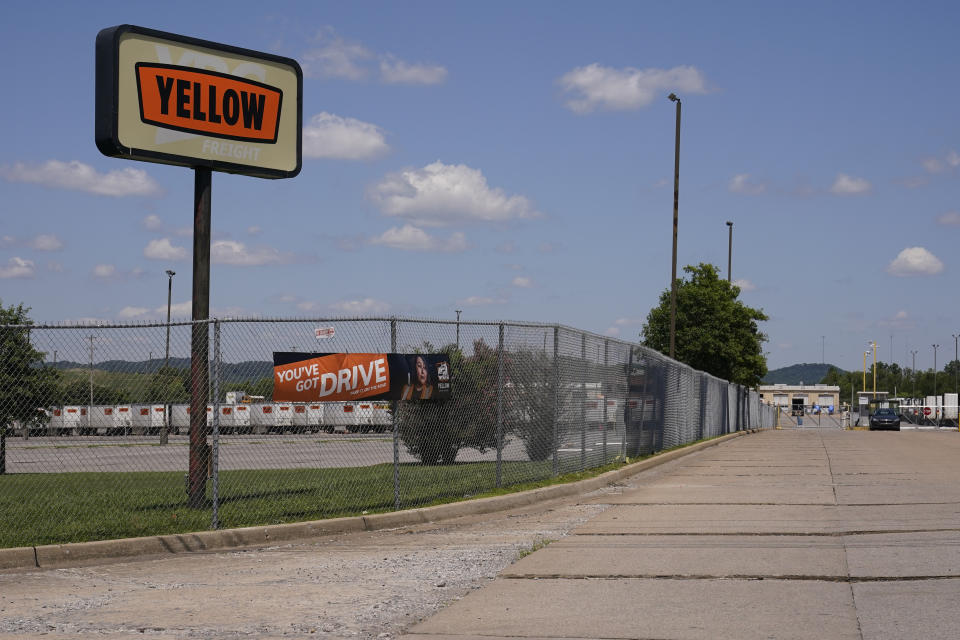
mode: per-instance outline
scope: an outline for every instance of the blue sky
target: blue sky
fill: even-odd
[[[31,1],[5,3],[0,49],[7,62],[0,153],[0,300],[27,304],[35,321],[151,321],[166,315],[166,269],[174,269],[174,316],[189,318],[193,177],[187,169],[104,157],[93,144],[94,39],[101,28],[127,23],[293,57],[304,67],[304,157],[302,174],[291,180],[213,174],[211,305],[213,315],[277,317],[390,314],[477,320],[511,319],[560,323],[633,340],[670,280],[674,106],[665,96],[674,91],[683,99],[678,264],[714,263],[726,275],[728,219],[733,221],[733,275],[747,304],[765,309],[769,367],[825,360],[858,370],[868,341],[876,340],[880,359],[908,363],[915,348],[918,368],[932,366],[932,342],[941,344],[938,365],[951,358],[952,334],[960,332],[957,284],[960,241],[960,58],[956,54],[957,3],[370,2],[87,3]]]

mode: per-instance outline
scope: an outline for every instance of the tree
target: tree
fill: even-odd
[[[696,266],[683,267],[690,279],[677,278],[675,357],[679,361],[723,379],[755,388],[767,373],[766,360],[761,348],[768,337],[759,330],[758,323],[769,319],[762,310],[749,307],[737,300],[741,289],[720,278],[718,269],[713,265],[702,263]],[[670,307],[671,292],[668,288],[661,294],[659,305],[650,311],[641,334],[644,345],[666,354],[669,348]]]
[[[397,419],[399,435],[410,454],[418,458],[422,463],[430,465],[454,463],[460,448],[472,448],[482,452],[497,446],[497,355],[495,350],[479,339],[474,344],[473,355],[467,357],[453,344],[437,349],[429,344],[424,344],[423,353],[449,353],[452,376],[452,395],[448,400],[400,401],[396,403]]]
[[[57,389],[58,374],[53,368],[44,366],[43,362],[45,354],[33,348],[28,327],[12,327],[7,325],[32,325],[28,315],[29,309],[21,304],[5,308],[0,300],[0,439],[5,438],[8,429],[16,422],[26,424],[46,421],[45,414],[40,410],[51,405]],[[0,456],[0,474],[5,470],[5,462]]]

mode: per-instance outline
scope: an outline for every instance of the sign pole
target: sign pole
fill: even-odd
[[[209,448],[206,440],[207,424],[209,329],[207,322],[209,318],[210,251],[212,171],[207,167],[195,167],[192,309],[191,378],[191,404],[189,438],[189,472],[188,485],[189,507],[202,509],[205,505],[207,463],[209,459]]]

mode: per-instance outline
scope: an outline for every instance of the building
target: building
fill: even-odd
[[[803,398],[805,408],[811,411],[815,405],[827,409],[832,408],[836,410],[840,409],[839,386],[819,384],[811,385],[797,385],[776,384],[772,385],[762,385],[758,388],[761,397],[761,401],[787,407],[791,406],[793,399]]]

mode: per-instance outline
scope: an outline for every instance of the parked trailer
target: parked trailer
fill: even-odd
[[[123,435],[131,433],[133,425],[133,412],[131,407],[127,405],[117,406],[95,406],[91,407],[89,419],[89,428],[94,434],[115,435]]]
[[[293,405],[293,425],[298,432],[315,432],[323,429],[324,419],[324,405],[321,403],[297,403]]]
[[[190,422],[190,406],[187,404],[175,404],[171,406],[171,430],[176,434],[189,432]],[[206,423],[208,427],[212,424],[212,405],[207,405],[206,409],[207,413]]]
[[[282,433],[290,429],[293,425],[293,405],[289,403],[263,403],[250,405],[251,409],[251,423],[255,433]]]
[[[956,422],[958,418],[958,393],[947,393],[943,395],[943,418]]]
[[[234,432],[239,433],[250,433],[251,429],[251,415],[250,406],[246,404],[238,404],[233,406],[233,419],[234,423],[233,428]]]
[[[165,405],[160,404],[133,405],[132,434],[137,435],[158,434],[165,427],[166,421],[166,410]]]
[[[87,426],[87,406],[74,406],[68,405],[61,408],[53,410],[51,419],[50,426],[57,434],[66,435],[80,435],[86,432]]]
[[[325,408],[325,429],[328,433],[357,431],[359,428],[359,415],[356,410],[355,404],[351,402],[327,402]]]
[[[356,402],[354,405],[354,417],[356,429],[362,433],[367,432],[383,432],[388,430],[392,427],[391,417],[389,411],[390,403],[382,402]]]

